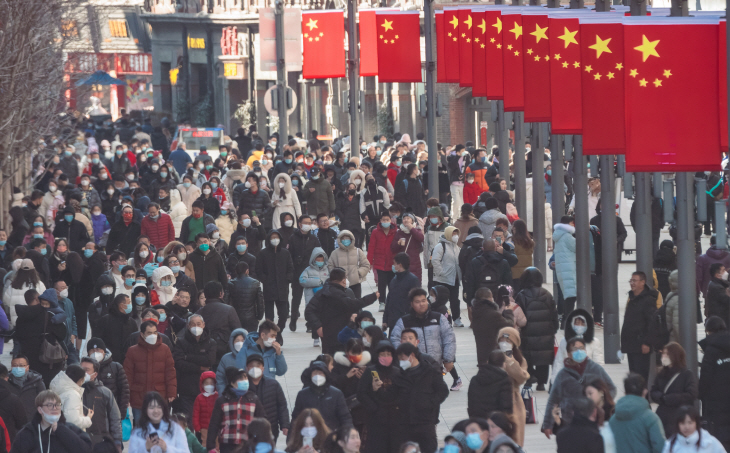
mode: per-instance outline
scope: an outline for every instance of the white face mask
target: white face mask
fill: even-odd
[[[152,334],[146,337],[145,336],[145,340],[148,344],[152,345],[156,344],[157,340],[157,334]]]
[[[250,188],[251,187],[251,183],[247,181],[244,183],[244,187],[246,188]]]
[[[108,189],[107,192],[111,197],[114,194],[115,190],[113,189]]]
[[[141,258],[145,259],[146,258],[149,256],[149,252],[147,251],[141,251],[139,254]]]
[[[203,190],[203,192],[205,195],[209,195],[211,193],[211,189],[207,189],[207,188]]]
[[[451,238],[452,242],[457,243],[458,243],[459,239],[459,235],[457,234],[453,234]]]
[[[43,416],[43,417],[46,421],[48,423],[52,425],[58,422],[60,418],[60,415],[54,415],[46,414],[44,411]]]
[[[312,227],[311,225],[307,224],[303,224],[301,227],[302,231],[306,233],[307,232],[311,231]]]
[[[218,239],[220,238],[220,234],[219,232],[215,232],[212,234],[212,238],[214,239]]]
[[[399,363],[400,367],[402,370],[406,370],[412,367],[412,365],[410,361],[408,360],[400,360]]]
[[[261,368],[255,367],[254,367],[249,370],[248,371],[248,375],[253,379],[257,379],[262,376],[263,372]]]
[[[661,362],[664,367],[670,367],[672,363],[670,358],[665,356],[664,355],[661,359]]]
[[[104,354],[102,353],[96,352],[92,354],[91,357],[92,358],[98,362],[100,362],[103,360],[104,356]]]
[[[363,336],[362,340],[365,347],[369,347],[371,346],[371,342],[365,338]]]
[[[54,193],[57,189],[57,187],[55,186],[49,186],[49,192]]]
[[[115,288],[109,287],[103,287],[101,291],[103,295],[110,295],[113,293],[114,289]]]
[[[187,254],[185,253],[181,253],[177,255],[178,259],[181,260],[185,260],[187,256]]]
[[[728,271],[726,271],[722,273],[721,278],[723,280],[727,281],[728,279]]]
[[[278,184],[279,188],[283,188],[282,189],[284,188],[286,184],[283,182],[281,182]]]
[[[84,377],[84,381],[85,383],[90,381],[90,376],[87,372]]]
[[[267,187],[267,182],[265,181],[260,181],[260,187]]]
[[[213,394],[215,391],[215,385],[204,385],[203,388],[206,394]]]
[[[302,436],[303,437],[312,439],[316,437],[317,433],[317,429],[314,425],[310,427],[303,427],[300,432]]]
[[[65,289],[61,291],[59,295],[62,298],[67,298],[68,296],[68,289]]]
[[[244,343],[245,342],[235,342],[234,344],[234,348],[236,352],[239,352],[241,349]]]
[[[251,223],[251,220],[249,219],[244,219],[242,223],[245,228],[249,227]]]
[[[85,179],[81,181],[81,185],[85,187],[87,187],[89,185],[89,181]]]
[[[513,350],[513,348],[511,344],[509,342],[503,341],[504,342],[499,342],[499,346],[500,350],[504,353],[506,353]]]
[[[280,241],[280,239],[271,239],[271,241],[270,241],[273,246],[275,246],[275,247],[279,245]]]
[[[326,380],[325,376],[321,375],[312,375],[311,379],[314,385],[318,387],[324,385],[326,381]]]
[[[194,336],[198,336],[202,335],[203,331],[203,328],[201,327],[196,326],[189,329]]]
[[[361,184],[362,180],[360,179],[356,179],[355,178],[354,183],[359,186]]]
[[[581,335],[581,336],[586,332],[587,328],[587,326],[579,325],[573,325],[573,329],[576,334],[577,335]]]
[[[264,339],[263,343],[265,347],[272,347],[272,346],[275,341],[275,339],[270,339],[272,338],[265,340]]]
[[[290,227],[293,225],[293,221],[292,220],[288,220],[284,222],[285,226]]]

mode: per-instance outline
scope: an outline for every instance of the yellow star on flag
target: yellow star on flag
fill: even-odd
[[[515,39],[518,39],[522,34],[522,26],[518,25],[515,21],[514,24],[514,26],[512,30],[509,31],[512,32],[515,34]]]
[[[536,61],[540,61],[540,57],[539,56],[535,56],[534,59]]]
[[[634,69],[630,70],[630,76],[634,77],[635,78],[638,74],[638,73],[637,69]]]
[[[468,37],[466,40],[467,43],[470,43],[471,41],[470,37],[469,39]]]
[[[567,27],[564,27],[564,33],[563,35],[558,37],[560,39],[564,40],[565,46],[566,49],[570,43],[571,44],[572,43],[577,45],[578,43],[576,39],[575,40],[575,36],[578,32],[578,30],[574,31],[575,32],[570,32]]]
[[[596,34],[596,43],[588,48],[593,49],[597,51],[596,58],[600,58],[603,53],[612,53],[608,46],[612,38],[610,38],[603,40]]]
[[[456,16],[454,15],[449,23],[453,25],[453,26],[455,30],[458,26],[458,20]]]
[[[468,29],[471,29],[472,25],[472,19],[470,15],[468,15],[468,19],[463,22],[468,26]]]
[[[501,44],[497,44],[497,48],[500,49],[502,48],[502,45]]]
[[[319,41],[320,38],[319,37],[315,37],[315,41]]]
[[[536,26],[536,30],[534,31],[529,34],[536,37],[536,42],[538,42],[538,44],[541,39],[548,39],[546,32],[548,29],[548,27],[541,28],[537,23]]]
[[[663,74],[665,78],[669,78],[672,74],[670,70],[664,70]]]
[[[308,33],[304,33],[304,37],[307,38],[308,37]],[[382,36],[381,37],[382,39]]]
[[[492,43],[496,42],[495,41],[495,38],[491,38],[490,41]]]
[[[615,67],[618,70],[622,70],[623,68],[623,64],[621,63],[617,63]]]
[[[389,21],[386,19],[383,24],[380,25],[384,27],[384,32],[386,32],[389,30],[393,30],[392,23],[392,21]]]
[[[474,38],[474,42],[478,42],[477,43],[479,42],[479,38],[477,37],[478,38]]]
[[[397,35],[396,34],[395,39],[399,39],[399,36]]]
[[[568,62],[563,62],[562,65],[563,68],[568,68],[569,64]]]
[[[662,82],[661,80],[657,78],[653,83],[655,87],[659,87],[662,86]]]
[[[314,38],[310,37],[308,39],[310,42],[314,40],[312,39]]]
[[[576,68],[580,67],[580,62],[574,62],[573,64],[574,68]]]
[[[463,39],[465,37],[465,33],[462,33],[461,36]]]
[[[548,55],[547,54],[544,58],[545,61],[549,61],[550,60],[550,56]]]
[[[601,74],[600,73],[596,73],[595,75],[594,73],[594,80],[600,80],[601,76]]]
[[[485,44],[481,44],[481,47],[482,49],[485,48]]]
[[[634,47],[635,50],[642,52],[643,58],[643,63],[647,60],[649,56],[653,56],[660,57],[656,50],[656,47],[660,41],[658,40],[653,41],[649,41],[645,35],[642,35],[642,45]]]
[[[592,67],[593,66],[589,65],[585,67],[585,71],[590,73],[592,71]]]
[[[496,23],[492,25],[493,27],[497,28],[497,32],[498,34],[501,33],[502,29],[502,22],[500,18],[498,16],[497,19]]]
[[[448,37],[451,37],[452,35],[452,34],[450,31],[448,34]],[[384,35],[380,35],[381,39],[383,36]]]
[[[395,40],[390,39],[392,40],[389,42],[394,43],[395,43]]]
[[[486,23],[485,19],[482,19],[481,24],[477,26],[482,30],[482,33],[483,35],[486,31]]]
[[[646,80],[642,78],[639,82],[641,87],[645,87],[647,86],[647,82]]]
[[[324,33],[322,32],[321,31],[319,35],[320,37],[324,36]]]
[[[311,32],[314,28],[318,28],[317,24],[318,20],[313,20],[311,17],[306,25],[307,26],[311,29],[310,30]]]
[[[527,52],[527,54],[532,55],[533,52],[532,49],[528,49]]]
[[[515,51],[515,56],[519,56],[519,51]]]
[[[511,44],[507,46],[508,51],[509,50],[512,50],[512,45]]]
[[[454,41],[456,42],[457,41],[457,37],[454,37],[453,40]]]
[[[384,39],[384,43],[387,44],[388,42],[388,40],[386,39]]]
[[[613,79],[615,76],[613,72],[608,72],[607,77],[609,79]]]
[[[559,61],[561,58],[560,54],[555,54],[554,57],[554,59]]]

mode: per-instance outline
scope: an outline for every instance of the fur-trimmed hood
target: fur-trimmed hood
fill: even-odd
[[[371,355],[368,351],[364,350],[362,353],[362,357],[359,363],[355,364],[350,361],[345,353],[341,351],[335,353],[334,358],[335,363],[346,367],[355,366],[360,367],[364,367],[370,364],[371,359]]]

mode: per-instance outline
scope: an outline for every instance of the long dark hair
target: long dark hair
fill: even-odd
[[[275,443],[271,431],[271,424],[266,418],[258,417],[252,420],[246,429],[248,440],[249,451],[254,451],[257,444],[264,443],[271,445],[273,453]]]
[[[505,413],[498,411],[493,411],[488,415],[487,419],[490,420],[503,431],[506,435],[514,440],[515,430],[515,425],[509,418]]]
[[[134,266],[136,269],[140,269],[144,268],[144,265],[147,264],[147,260],[150,260],[150,262],[154,262],[154,259],[152,257],[152,252],[150,247],[143,242],[139,242],[135,247],[133,252],[133,256]],[[141,258],[140,254],[142,246],[147,247],[148,255],[146,259]]]
[[[604,412],[605,421],[608,420],[613,414],[615,410],[615,401],[611,395],[610,390],[607,384],[601,379],[596,379],[585,385],[584,390],[584,395],[587,387],[592,387],[604,393],[604,400],[602,408]]]
[[[341,440],[346,444],[353,431],[357,430],[351,425],[345,425],[341,427],[336,431],[330,432],[325,440],[324,445],[322,449],[322,453],[343,453],[344,449],[337,443]]]
[[[284,188],[280,188],[279,191],[279,198],[283,200],[286,200],[286,192],[285,190],[286,186]],[[286,184],[286,180],[283,176],[277,175],[274,180],[274,184],[278,184],[279,180],[285,183]],[[274,190],[279,187],[273,187],[272,189]]]
[[[151,421],[147,413],[148,407],[154,402],[162,408],[162,420],[168,424],[167,434],[172,434],[174,428],[172,424],[174,422],[170,419],[168,402],[156,391],[150,391],[144,396],[138,428],[141,432],[143,438],[146,438],[148,434],[148,428]]]
[[[530,237],[527,230],[527,226],[524,220],[518,219],[513,223],[512,228],[512,238],[514,243],[526,249],[530,249],[534,248],[534,241]]]
[[[679,425],[689,416],[696,424],[696,428],[698,432],[697,449],[701,446],[702,437],[701,422],[701,417],[698,410],[693,406],[683,406],[676,410],[675,422],[673,426],[675,430],[675,434],[672,435],[671,439],[669,452],[671,453],[679,435]]]
[[[37,271],[34,269],[28,269],[26,270],[21,268],[15,272],[11,286],[15,289],[22,289],[24,283],[29,287],[37,288],[40,281]]]
[[[317,429],[317,433],[313,440],[313,448],[318,451],[322,449],[325,441],[330,432],[320,413],[317,409],[312,408],[303,410],[292,423],[290,438],[286,448],[286,452],[291,453],[299,452],[303,445],[303,437],[300,432],[305,425],[306,419],[311,417],[313,424]]]

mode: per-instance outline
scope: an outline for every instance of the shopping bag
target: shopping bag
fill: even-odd
[[[533,424],[537,423],[537,414],[536,399],[533,395],[532,388],[522,388],[521,395],[525,406],[526,412],[526,424]]]
[[[126,442],[130,440],[132,429],[132,425],[128,412],[125,417],[121,422],[122,429],[122,433],[123,441]]]

